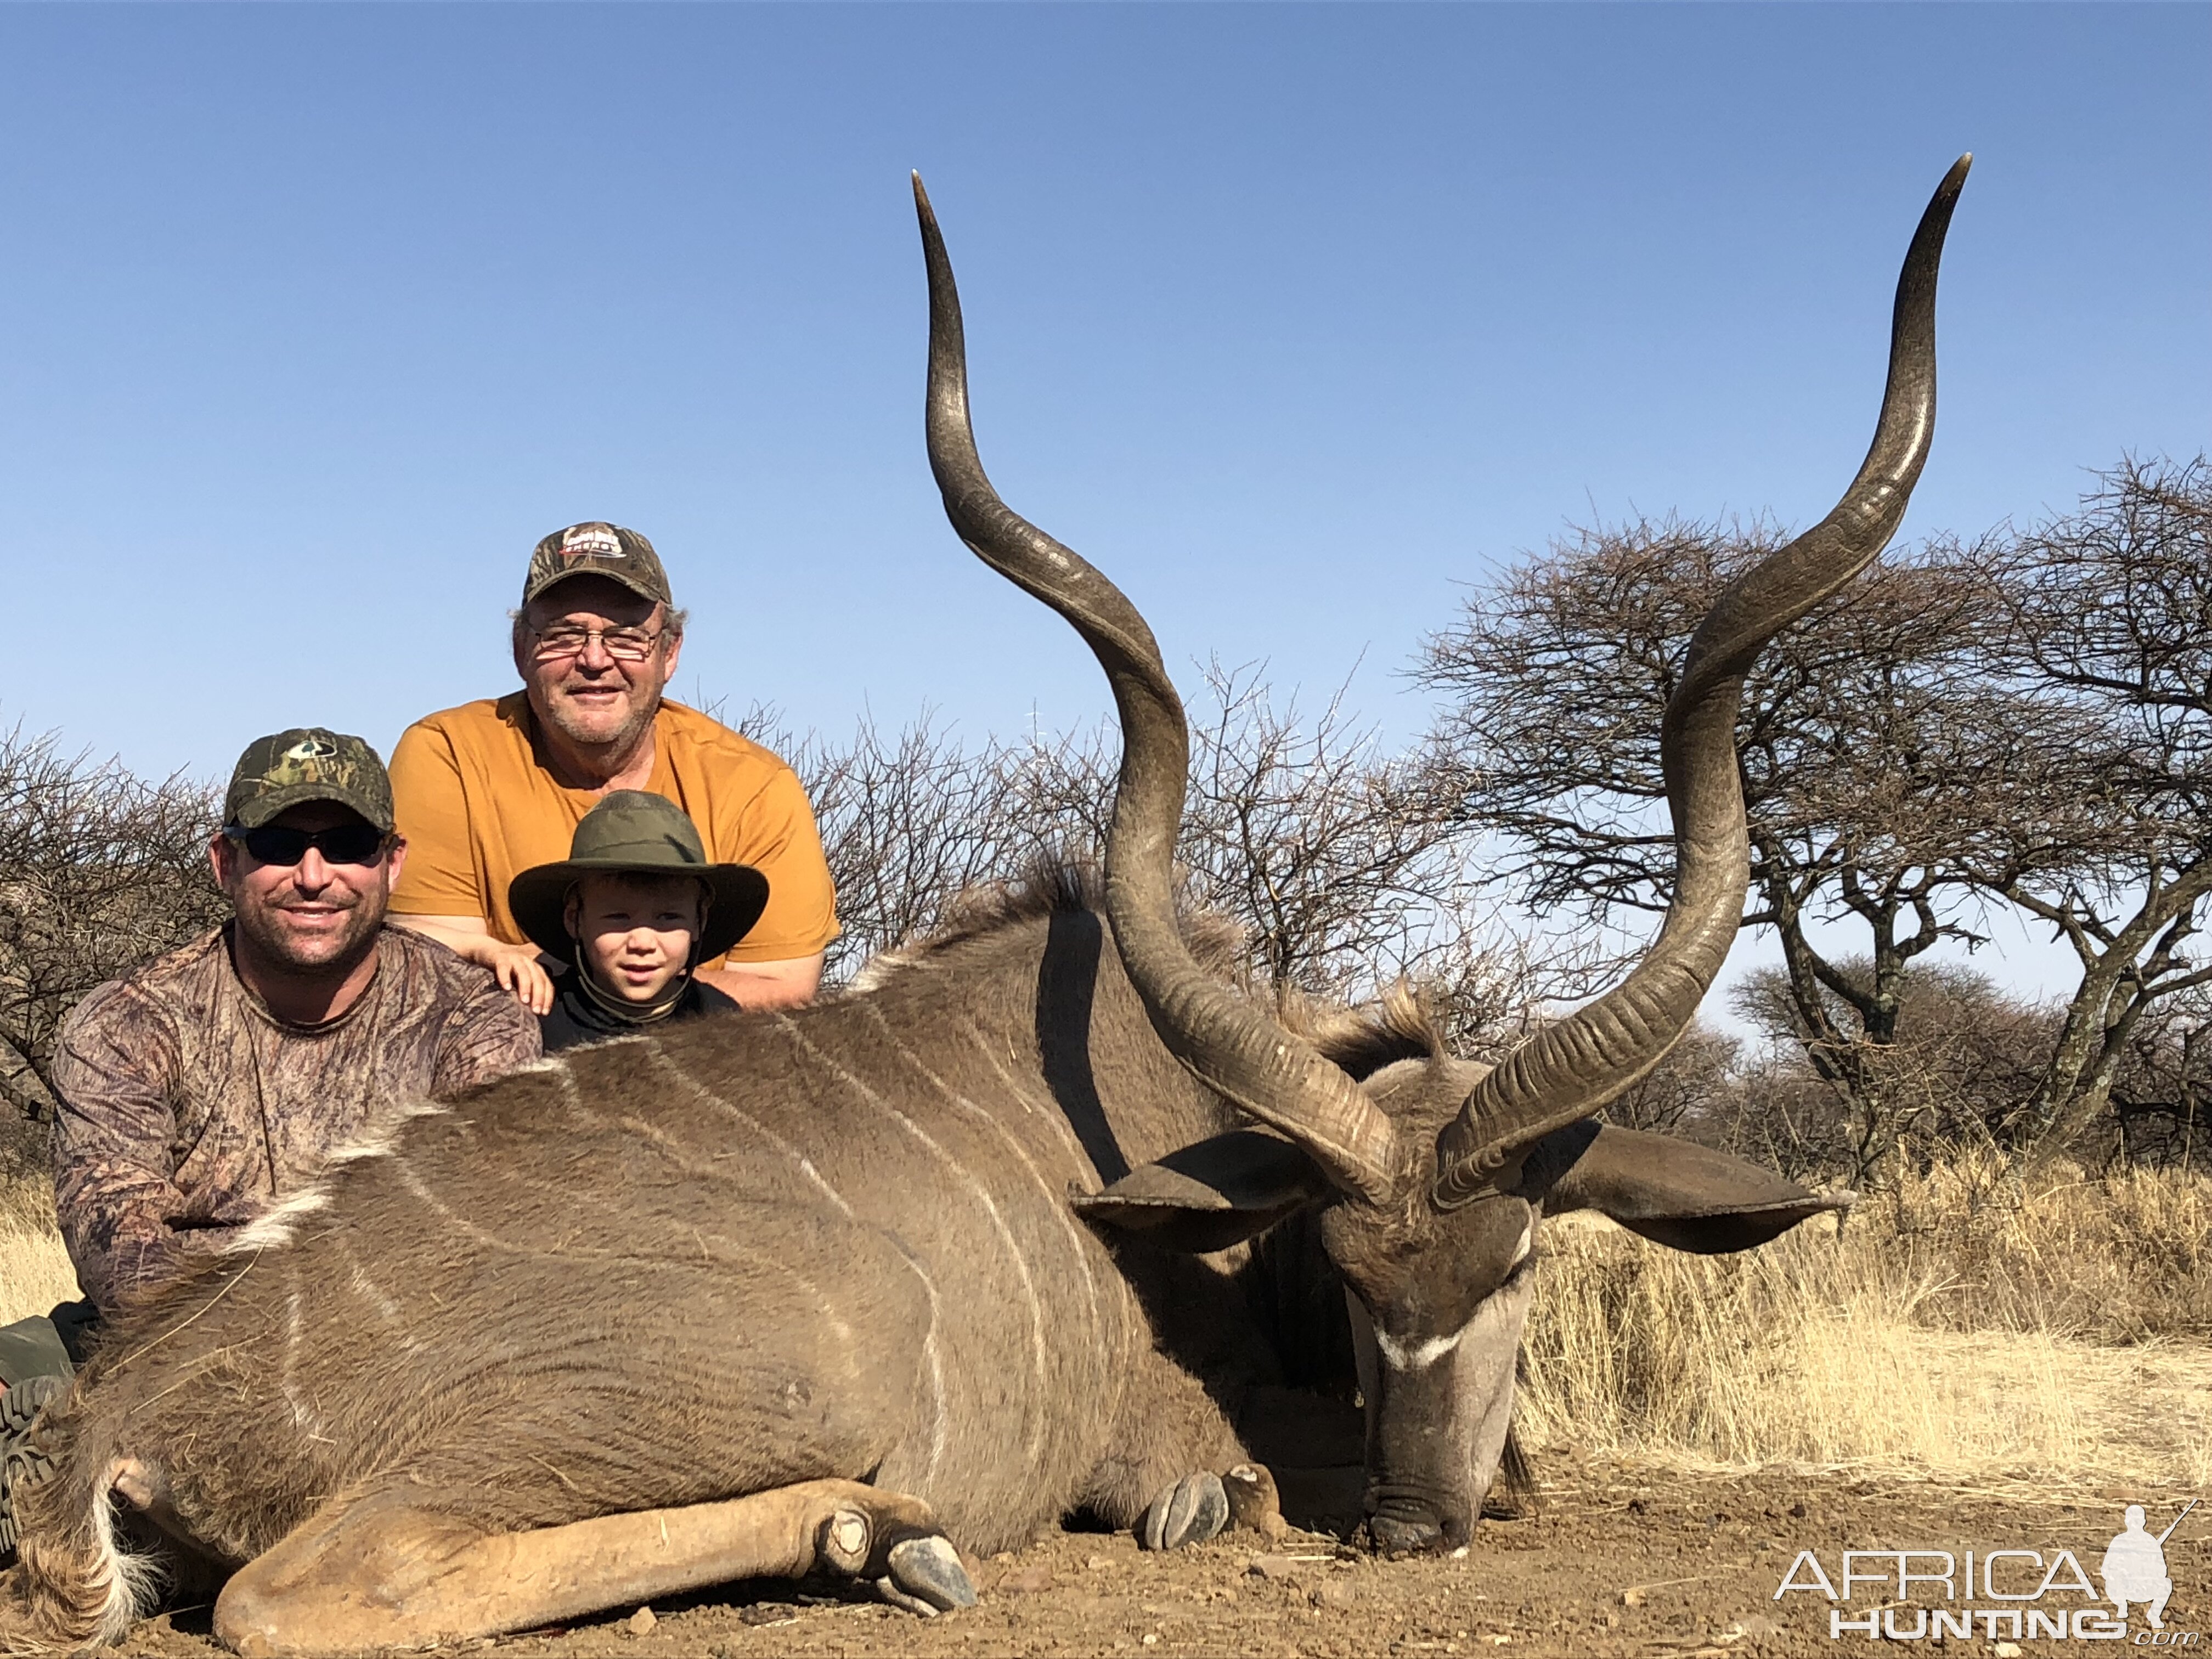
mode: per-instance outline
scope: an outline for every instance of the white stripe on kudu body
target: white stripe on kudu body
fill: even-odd
[[[876,1006],[868,1004],[866,1010],[902,1059],[922,1074],[952,1104],[984,1124],[1006,1142],[1046,1200],[1046,1207],[1058,1223],[1084,1280],[1087,1316],[1094,1343],[1103,1342],[1105,1333],[1085,1237],[1079,1232],[1060,1194],[1047,1180],[1018,1137],[994,1115],[952,1088],[899,1036]]]
[[[777,1253],[738,1241],[720,1230],[705,1230],[695,1224],[689,1229],[704,1259],[716,1260],[708,1244],[731,1255],[756,1261],[796,1283],[805,1291],[841,1343],[850,1348],[853,1342],[853,1330],[836,1313],[835,1303],[819,1285]],[[567,1187],[556,1188],[549,1185],[544,1190],[557,1193],[567,1203],[589,1205],[617,1220],[629,1212],[622,1198]],[[688,1172],[726,1180],[733,1178],[670,1153],[671,1160]],[[634,1241],[622,1250],[596,1249],[587,1253],[596,1255],[619,1256],[627,1261],[640,1261]],[[643,1258],[645,1265],[653,1265],[650,1258]]]
[[[381,1320],[393,1333],[392,1340],[400,1350],[409,1353],[417,1352],[421,1347],[402,1309],[368,1276],[349,1238],[343,1231],[333,1229],[329,1239],[349,1267],[349,1285],[358,1295],[375,1306]]]
[[[286,1341],[279,1370],[279,1389],[291,1412],[295,1424],[309,1439],[327,1443],[319,1418],[300,1393],[295,1379],[298,1351],[303,1336],[302,1290],[296,1261],[288,1264],[285,1313]]]
[[[995,1044],[974,1020],[963,1018],[957,1026],[969,1040],[973,1051],[983,1058],[1027,1114],[1048,1122],[1077,1170],[1099,1174],[1090,1156],[1075,1134],[1057,1100],[1048,1095],[1042,1107],[1033,1099],[1030,1085],[1007,1069],[994,1052]],[[1125,1342],[1131,1328],[1144,1328],[1146,1321],[1133,1316],[1127,1282],[1115,1273],[1110,1280],[1111,1288],[1121,1292],[1117,1307],[1122,1316],[1120,1339]],[[1107,1420],[1118,1423],[1132,1368],[1118,1358],[1111,1361],[1115,1396]],[[1103,1315],[1099,1313],[1089,1263],[1079,1244],[1078,1257],[1092,1297],[1093,1328],[1103,1345],[1107,1340]],[[1047,1189],[1055,1213],[1065,1216],[1064,1201],[1058,1194]]]
[[[654,1043],[647,1049],[653,1062],[697,1099],[731,1117],[790,1159],[803,1177],[830,1200],[847,1220],[859,1221],[850,1205],[797,1146],[692,1077]],[[922,1285],[930,1309],[922,1346],[930,1378],[932,1424],[929,1451],[921,1476],[927,1480],[938,1468],[945,1447],[947,1402],[936,1332],[940,1313],[938,1291],[929,1274],[900,1239],[884,1234]]]
[[[828,1199],[846,1219],[857,1219],[850,1205],[794,1144],[778,1134],[762,1121],[739,1109],[691,1076],[655,1044],[648,1050],[652,1061],[696,1098],[727,1115],[789,1158],[803,1177]]]
[[[1036,1392],[1025,1407],[1028,1424],[1028,1456],[1033,1467],[1041,1449],[1045,1417],[1040,1407],[1048,1384],[1048,1363],[1045,1348],[1041,1304],[1019,1246],[988,1192],[963,1164],[878,1092],[808,1039],[798,1024],[786,1015],[776,1014],[775,1022],[807,1054],[860,1098],[881,1109],[956,1175],[977,1201],[1002,1241],[1006,1256],[1020,1280],[1028,1304]]]
[[[1026,1113],[1048,1121],[1079,1169],[1089,1167],[1091,1162],[1054,1103],[1041,1109],[1034,1100],[1028,1085],[1012,1073],[992,1050],[992,1044],[978,1025],[969,1020],[961,1020],[957,1027],[969,1038],[975,1051],[988,1062]]]

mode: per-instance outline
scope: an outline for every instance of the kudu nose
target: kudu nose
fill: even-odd
[[[1375,1547],[1382,1553],[1392,1555],[1435,1553],[1443,1546],[1443,1528],[1435,1519],[1419,1514],[1390,1514],[1379,1512],[1369,1516],[1369,1530]]]

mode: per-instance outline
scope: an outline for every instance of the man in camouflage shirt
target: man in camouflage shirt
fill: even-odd
[[[404,861],[384,767],[362,739],[298,729],[258,741],[242,757],[226,799],[226,825],[211,844],[216,874],[234,907],[234,921],[204,939],[91,993],[64,1025],[55,1065],[57,1211],[82,1286],[102,1310],[198,1256],[217,1251],[259,1213],[312,1182],[332,1150],[359,1134],[378,1106],[412,1095],[448,1095],[538,1058],[537,1023],[483,970],[417,933],[386,925],[386,901]]]
[[[89,1303],[0,1332],[0,1553],[6,1552],[9,1474],[28,1451],[7,1448],[8,1431],[64,1376],[76,1326],[222,1249],[261,1212],[311,1184],[332,1151],[359,1135],[380,1107],[410,1096],[447,1096],[539,1058],[538,1023],[485,971],[423,935],[386,924],[386,901],[404,860],[385,768],[366,742],[319,730],[291,730],[250,744],[234,774],[210,856],[234,918],[209,936],[90,993],[65,1022],[57,1054],[54,1158],[58,1217]]]

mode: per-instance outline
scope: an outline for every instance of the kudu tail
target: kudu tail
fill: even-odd
[[[114,1459],[106,1443],[91,1444],[66,1401],[39,1428],[39,1447],[53,1460],[47,1477],[20,1486],[12,1495],[19,1530],[16,1565],[0,1579],[0,1655],[26,1655],[73,1652],[117,1643],[158,1601],[161,1573],[152,1558],[133,1551],[121,1534],[112,1495]]]

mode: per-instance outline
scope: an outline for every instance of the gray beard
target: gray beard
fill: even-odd
[[[601,754],[624,755],[632,750],[651,726],[658,712],[659,701],[657,696],[649,708],[634,712],[612,737],[603,737],[576,729],[568,720],[565,709],[551,702],[542,716],[568,741],[584,750]]]

